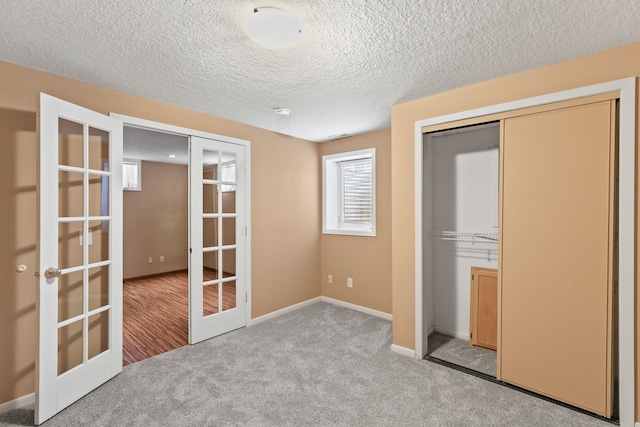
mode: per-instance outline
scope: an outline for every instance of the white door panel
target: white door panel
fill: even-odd
[[[35,423],[40,424],[120,372],[122,366],[122,122],[41,93],[39,111],[40,166],[39,173],[39,280],[37,300],[38,326],[38,350],[36,362],[36,390]]]
[[[189,329],[189,342],[193,344],[246,325],[246,287],[247,279],[245,271],[246,258],[246,199],[245,146],[192,136],[190,136],[190,216]]]

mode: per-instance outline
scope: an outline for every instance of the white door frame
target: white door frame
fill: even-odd
[[[635,362],[634,355],[635,333],[635,234],[635,181],[636,177],[635,162],[636,96],[636,77],[631,77],[613,81],[475,109],[416,121],[415,126],[415,255],[415,358],[422,359],[427,354],[427,329],[423,323],[427,318],[427,304],[423,304],[424,290],[423,261],[423,178],[424,174],[423,149],[423,128],[436,125],[542,105],[618,91],[620,92],[619,132],[619,182],[618,186],[619,202],[618,216],[619,236],[619,309],[618,313],[619,337],[619,389],[620,427],[633,427],[635,423]]]
[[[246,279],[246,290],[247,296],[245,322],[248,327],[251,322],[251,294],[251,187],[251,158],[250,141],[196,130],[138,118],[110,112],[110,116],[118,119],[122,121],[124,126],[127,126],[173,134],[185,137],[193,136],[225,142],[245,146],[246,174],[246,216],[246,226],[248,231],[246,238],[246,250],[245,265],[243,266]]]

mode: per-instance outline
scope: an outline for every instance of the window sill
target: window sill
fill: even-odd
[[[348,229],[323,229],[323,234],[332,235],[342,235],[353,236],[372,237],[376,237],[376,230]]]

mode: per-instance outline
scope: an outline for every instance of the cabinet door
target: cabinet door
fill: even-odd
[[[500,247],[501,337],[499,348],[499,372],[502,380],[605,416],[611,416],[611,363],[613,207],[614,134],[615,130],[615,101],[606,101],[570,108],[506,119],[503,130],[503,180]]]
[[[471,321],[470,330],[470,344],[476,346],[494,350],[497,348],[497,302],[498,270],[475,267],[471,267],[471,308],[470,317]]]

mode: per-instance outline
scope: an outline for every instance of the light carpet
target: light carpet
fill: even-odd
[[[496,376],[496,352],[478,347],[471,346],[468,341],[446,335],[436,332],[430,334],[428,344],[429,356],[433,357],[470,369],[486,374],[495,378]]]
[[[244,328],[193,346],[188,346],[127,366],[121,374],[46,422],[46,426],[391,426],[611,426],[607,422],[440,365],[396,354],[391,351],[391,322],[327,303],[317,303],[248,328]],[[0,426],[23,426],[33,424],[33,407],[13,411],[0,416]]]

